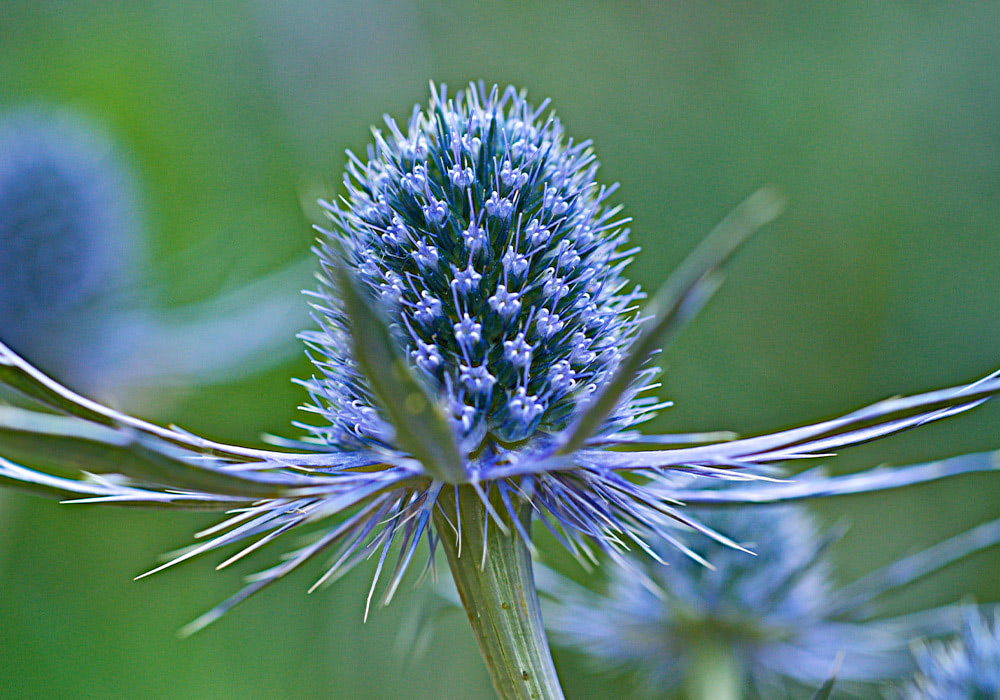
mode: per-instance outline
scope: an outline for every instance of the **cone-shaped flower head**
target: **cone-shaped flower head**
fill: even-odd
[[[501,93],[473,87],[449,100],[444,90],[434,92],[427,111],[415,110],[404,132],[390,119],[388,133],[377,131],[366,162],[352,157],[345,182],[348,194],[341,205],[327,204],[335,225],[321,243],[325,264],[354,268],[365,291],[378,300],[400,346],[433,395],[440,398],[465,454],[563,431],[578,407],[612,372],[637,331],[636,294],[620,275],[626,262],[624,221],[606,201],[612,190],[594,182],[598,166],[588,142],[573,143],[544,103],[536,109],[511,87]],[[329,425],[316,430],[325,443],[351,448],[368,445],[392,446],[392,430],[352,359],[336,284],[330,279],[317,307],[323,331],[305,335],[318,353],[323,375],[307,384]],[[646,404],[626,403],[607,423],[608,430],[645,418]]]
[[[960,636],[948,642],[934,642],[921,645],[915,651],[916,662],[919,670],[916,676],[896,697],[900,700],[982,700],[1000,698],[1000,613],[994,611],[992,616],[982,615],[972,605],[964,611],[964,618]]]
[[[738,685],[753,687],[759,697],[785,697],[791,684],[814,689],[837,668],[838,686],[899,678],[912,667],[907,642],[915,637],[957,627],[961,612],[955,607],[927,610],[894,619],[879,617],[876,599],[963,556],[1000,541],[1000,521],[984,525],[889,566],[853,584],[837,588],[828,549],[840,536],[837,528],[822,535],[811,513],[799,505],[764,508],[702,511],[692,514],[703,524],[726,534],[752,551],[753,555],[706,538],[683,538],[688,551],[668,546],[657,546],[658,562],[647,558],[613,570],[606,595],[599,595],[550,573],[543,584],[560,602],[552,605],[547,618],[559,642],[580,649],[605,666],[635,669],[652,688],[676,687],[704,661],[700,655],[722,651],[731,657]]]

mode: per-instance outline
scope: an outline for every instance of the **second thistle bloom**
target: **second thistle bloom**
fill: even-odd
[[[1000,612],[994,610],[992,615],[982,614],[971,606],[964,610],[963,624],[959,637],[947,642],[924,643],[916,647],[915,656],[919,671],[914,678],[893,697],[897,700],[975,700],[1000,697]]]
[[[0,111],[0,340],[70,384],[90,393],[128,402],[152,401],[157,408],[164,406],[164,394],[151,395],[148,388],[193,383],[216,383],[271,366],[296,347],[291,336],[307,318],[294,287],[309,277],[301,262],[203,301],[165,310],[154,293],[166,280],[153,278],[147,259],[149,228],[146,224],[140,184],[125,152],[99,124],[68,106],[40,104]],[[217,351],[208,349],[205,338],[212,337]]]
[[[960,610],[955,606],[923,610],[896,617],[884,616],[886,598],[892,593],[967,556],[1000,542],[1000,521],[989,522],[873,572],[851,584],[837,586],[830,548],[840,537],[839,527],[822,532],[813,516],[800,505],[698,511],[697,520],[724,533],[753,551],[755,556],[704,537],[689,539],[677,533],[687,551],[664,544],[655,546],[659,561],[634,558],[627,567],[614,567],[606,594],[600,595],[552,572],[544,574],[543,586],[555,600],[546,617],[559,642],[582,651],[602,666],[636,670],[655,693],[680,686],[703,666],[707,655],[720,669],[729,663],[733,684],[753,692],[752,697],[786,697],[795,688],[816,688],[836,669],[837,687],[872,692],[872,683],[898,679],[911,669],[908,641],[922,635],[938,635],[959,625]]]

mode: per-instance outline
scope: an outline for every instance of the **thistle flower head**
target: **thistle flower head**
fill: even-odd
[[[939,608],[890,619],[879,616],[878,598],[965,555],[1000,541],[1000,522],[990,523],[895,563],[847,586],[836,586],[828,548],[839,538],[839,527],[823,534],[807,509],[791,505],[766,508],[692,513],[701,523],[729,535],[754,555],[703,537],[683,540],[687,553],[677,547],[657,546],[658,562],[645,559],[614,569],[605,595],[598,595],[551,573],[543,584],[558,602],[552,605],[547,619],[559,642],[583,651],[604,666],[635,669],[654,688],[675,687],[690,673],[706,643],[713,649],[723,648],[733,655],[741,684],[752,686],[761,697],[785,696],[790,684],[813,688],[825,681],[836,666],[838,685],[899,678],[910,666],[907,641],[922,634],[936,634],[958,625],[959,610],[955,607]]]
[[[400,552],[382,600],[391,600],[422,541],[428,543],[428,567],[445,534],[462,543],[460,502],[483,537],[482,561],[488,556],[486,532],[499,528],[531,545],[530,514],[580,559],[619,558],[632,547],[656,556],[660,540],[677,543],[677,522],[730,546],[738,544],[685,514],[682,502],[698,503],[705,489],[681,489],[672,478],[677,472],[714,479],[758,479],[767,464],[813,456],[970,409],[1000,390],[1000,379],[885,401],[829,421],[738,441],[725,432],[643,436],[632,428],[663,405],[641,395],[650,382],[649,358],[697,313],[720,282],[721,269],[748,236],[777,215],[781,203],[771,190],[762,190],[735,208],[667,281],[640,318],[633,306],[640,295],[621,276],[628,259],[624,221],[607,201],[614,188],[595,185],[596,162],[587,142],[572,142],[543,104],[532,108],[520,92],[473,85],[452,99],[435,87],[427,110],[415,109],[405,131],[388,119],[388,132],[376,132],[366,159],[350,156],[343,200],[326,205],[334,224],[318,243],[323,287],[313,297],[319,329],[305,333],[318,375],[305,382],[320,420],[303,440],[281,441],[282,449],[266,450],[221,444],[112,411],[67,391],[0,344],[0,382],[20,390],[60,416],[0,406],[0,451],[0,472],[0,481],[83,500],[230,511],[230,517],[201,534],[206,540],[156,570],[235,543],[245,544],[228,565],[290,530],[323,524],[314,540],[255,577],[245,589],[197,622],[200,626],[309,560],[330,557],[319,586],[374,555],[376,583],[395,544]],[[728,493],[732,502],[777,501],[885,488],[993,466],[985,457],[898,474],[867,476],[847,484],[794,485],[779,492]],[[75,479],[45,473],[66,443],[86,442],[88,472]],[[79,460],[67,456],[66,470],[79,469]],[[2,441],[5,430],[18,437],[8,445]]]
[[[354,268],[365,292],[377,299],[402,351],[446,411],[464,453],[552,436],[565,428],[583,401],[612,373],[637,332],[636,291],[620,276],[627,261],[625,221],[607,201],[614,188],[595,183],[598,164],[587,141],[577,143],[566,137],[558,118],[546,113],[547,101],[535,109],[512,87],[501,92],[473,85],[450,100],[444,88],[433,91],[427,110],[415,109],[405,129],[387,117],[388,131],[376,131],[366,161],[352,155],[345,180],[347,195],[341,204],[325,204],[335,224],[320,243],[324,265]],[[327,276],[316,307],[322,331],[304,335],[314,349],[323,375],[306,383],[328,425],[315,430],[324,443],[350,449],[373,445],[392,448],[391,429],[352,357],[336,283]],[[627,400],[604,426],[609,432],[647,417],[648,404]]]
[[[900,700],[976,700],[1000,697],[1000,612],[994,611],[991,619],[970,606],[963,611],[963,623],[959,636],[951,641],[926,643],[916,646],[915,655],[918,672],[913,680],[902,689],[896,697]]]

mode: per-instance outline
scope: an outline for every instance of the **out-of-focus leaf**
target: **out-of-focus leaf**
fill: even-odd
[[[840,654],[835,661],[830,677],[813,693],[810,700],[827,700],[830,698],[838,676],[843,658]]]
[[[226,382],[265,369],[303,352],[295,333],[308,323],[308,307],[299,291],[310,279],[317,266],[315,256],[310,254],[268,275],[221,294],[207,301],[149,314],[133,320],[144,322],[144,331],[136,341],[141,344],[131,353],[144,359],[142,363],[122,368],[108,368],[108,382],[126,382],[144,384],[171,383],[179,378],[201,384]],[[205,343],[205,338],[214,338],[214,343]]]
[[[970,555],[1000,544],[1000,519],[995,519],[959,534],[922,551],[871,572],[837,591],[835,595],[836,603],[834,609],[845,611],[852,610],[857,614],[874,600],[885,594],[911,584],[943,569],[953,563]]]

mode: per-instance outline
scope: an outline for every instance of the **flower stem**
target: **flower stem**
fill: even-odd
[[[459,592],[496,690],[501,700],[560,700],[564,698],[554,666],[542,623],[529,552],[502,505],[496,508],[508,532],[503,532],[492,515],[487,526],[487,509],[472,486],[458,486],[456,499],[443,495],[440,499],[440,509],[435,512],[435,523]],[[518,507],[520,521],[527,527],[531,507],[525,502]]]
[[[692,640],[693,652],[693,662],[686,680],[686,697],[690,700],[740,700],[743,696],[740,672],[731,649],[719,641],[703,640]]]

